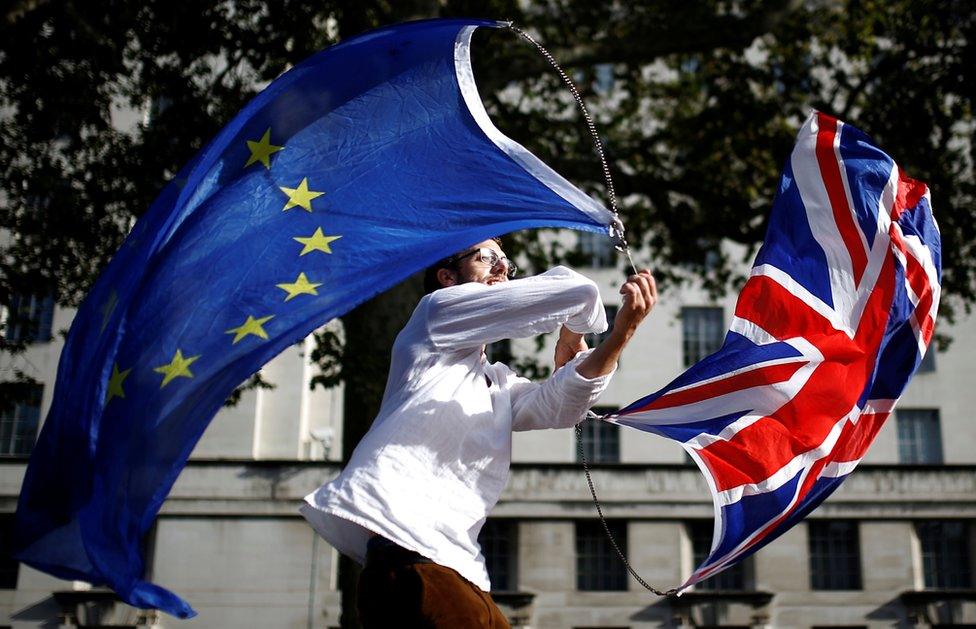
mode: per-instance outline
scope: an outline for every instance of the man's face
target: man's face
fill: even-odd
[[[479,255],[475,254],[465,257],[457,262],[457,273],[441,269],[447,273],[439,278],[442,284],[447,286],[472,282],[477,282],[489,285],[507,281],[507,266],[501,262],[493,267],[482,261]],[[470,247],[467,251],[475,250],[479,248],[488,248],[494,250],[500,258],[506,257],[498,243],[493,240],[487,240]]]

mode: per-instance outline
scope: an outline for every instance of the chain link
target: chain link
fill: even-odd
[[[624,235],[624,228],[619,216],[614,186],[602,142],[591,116],[585,105],[577,87],[546,48],[524,31],[510,22],[507,27],[537,48],[559,75],[574,97],[583,116],[602,166],[610,208],[615,218],[609,228],[609,234],[616,249],[626,254],[633,272],[637,272],[630,250]],[[634,569],[620,548],[610,530],[594,487],[589,467],[584,450],[582,434],[582,421],[575,428],[579,454],[588,486],[603,528],[613,548],[633,578],[647,590],[658,596],[670,596],[678,593],[678,588],[662,591],[648,584]],[[594,421],[600,417],[590,411],[587,418]]]
[[[533,45],[548,61],[568,88],[577,103],[585,121],[593,142],[594,148],[601,163],[610,209],[614,218],[612,223],[608,226],[611,239],[615,248],[626,255],[633,273],[637,275],[637,269],[632,257],[630,249],[625,237],[625,231],[619,214],[614,186],[609,165],[606,158],[602,140],[597,131],[592,118],[575,84],[547,49],[522,29],[509,22],[507,27]]]
[[[650,585],[637,573],[621,550],[610,530],[597,496],[584,450],[582,432],[582,421],[575,426],[578,447],[578,451],[590,492],[604,530],[611,544],[628,571],[639,584],[652,593],[659,596],[671,596],[678,593],[678,588],[673,588],[666,591],[662,591]],[[590,412],[585,421],[599,421],[599,416]]]

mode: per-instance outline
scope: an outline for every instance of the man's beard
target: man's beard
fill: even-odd
[[[472,271],[468,273],[460,272],[458,275],[460,284],[475,282],[486,284],[492,284],[506,280],[507,278],[500,274],[494,273],[490,273],[485,276],[479,276],[476,272]]]

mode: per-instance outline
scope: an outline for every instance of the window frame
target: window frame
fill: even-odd
[[[720,306],[683,306],[681,310],[682,334],[682,361],[685,368],[690,367],[709,355],[717,351],[722,346],[727,331],[725,323],[725,315],[724,308]],[[714,331],[714,338],[708,336]]]
[[[924,589],[970,589],[976,586],[972,560],[972,522],[965,520],[953,520],[923,520],[914,522],[913,530],[919,543],[919,559],[923,585]],[[951,547],[949,527],[957,528],[958,547]],[[936,542],[939,546],[934,550],[931,542]]]
[[[29,389],[29,395],[27,399],[13,403],[11,408],[0,410],[0,457],[13,457],[26,456],[30,454],[36,441],[41,422],[41,409],[44,386],[40,384],[30,384]],[[25,423],[27,430],[22,430]]]
[[[576,590],[600,592],[617,591],[625,591],[629,589],[628,573],[625,566],[614,550],[603,528],[601,521],[596,519],[575,521],[574,537],[576,573]],[[628,551],[628,521],[615,519],[606,521],[622,553],[627,557]]]
[[[895,408],[896,437],[899,463],[907,465],[941,465],[944,461],[940,413],[938,408]]]
[[[492,592],[500,592],[517,591],[518,583],[518,557],[519,547],[518,520],[503,518],[488,518],[479,532],[478,541],[490,579]],[[495,550],[497,542],[502,542],[505,551],[500,555]],[[503,576],[499,577],[497,566],[503,566]]]
[[[40,343],[52,341],[53,336],[53,322],[55,305],[53,296],[24,293],[16,293],[11,295],[10,302],[4,313],[3,332],[5,340],[12,343]]]
[[[615,269],[618,265],[617,252],[609,238],[605,233],[601,233],[586,231],[579,231],[578,235],[576,251],[581,261],[581,266],[592,269]]]
[[[583,451],[586,461],[591,464],[613,464],[620,463],[621,442],[619,426],[599,419],[590,419],[585,421],[580,425]],[[617,410],[613,407],[595,407],[591,410],[599,416]],[[579,448],[576,448],[576,461],[581,463]]]
[[[834,520],[811,520],[807,521],[810,586],[811,591],[863,591],[863,559],[860,546],[860,537],[859,522],[852,520]],[[844,552],[837,553],[840,543],[845,544]]]
[[[700,591],[745,591],[755,589],[751,579],[749,562],[751,558],[746,559],[694,585],[694,589]],[[687,520],[685,524],[685,530],[691,543],[693,568],[698,566],[708,557],[711,547],[714,523],[710,520]]]

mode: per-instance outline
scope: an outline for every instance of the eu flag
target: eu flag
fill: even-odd
[[[204,429],[233,388],[278,353],[321,325],[465,245],[514,230],[546,226],[606,231],[614,216],[492,126],[478,96],[469,59],[470,38],[476,27],[504,27],[503,23],[474,20],[432,20],[378,29],[325,50],[284,74],[261,93],[182,169],[137,225],[78,310],[61,357],[53,402],[28,466],[17,512],[18,559],[58,577],[108,585],[129,603],[189,618],[194,613],[184,599],[143,579],[144,563],[140,543]]]

